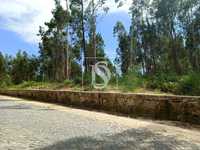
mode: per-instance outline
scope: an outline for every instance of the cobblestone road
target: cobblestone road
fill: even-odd
[[[32,149],[37,150],[91,150],[95,149],[106,150],[167,150],[200,150],[200,132],[196,129],[189,130],[174,126],[164,125],[151,121],[137,120],[123,117],[119,117],[102,113],[92,112],[49,104],[28,101],[2,96],[0,96],[0,150],[28,150]]]

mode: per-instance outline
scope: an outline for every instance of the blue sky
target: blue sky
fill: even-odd
[[[37,55],[38,51],[38,44],[36,43],[31,43],[27,42],[23,39],[16,33],[15,32],[4,29],[0,29],[0,51],[4,53],[4,54],[15,55],[19,49],[24,50],[25,50],[30,54],[32,54]]]
[[[33,0],[35,1],[27,0],[10,0],[8,1],[0,0],[1,5],[0,6],[0,51],[4,53],[4,54],[15,55],[19,49],[24,50],[31,54],[37,55],[39,50],[38,45],[39,39],[37,36],[38,30],[40,25],[43,25],[45,21],[48,21],[51,17],[51,11],[54,5],[53,0]],[[116,55],[115,51],[117,47],[117,43],[116,38],[113,37],[113,27],[117,21],[122,21],[128,30],[130,23],[130,18],[128,14],[128,8],[130,3],[125,4],[122,8],[117,8],[114,4],[114,0],[109,0],[107,4],[110,8],[110,12],[102,17],[98,22],[97,29],[102,35],[104,39],[106,45],[105,50],[106,54],[113,60]],[[64,7],[64,2],[63,5]]]

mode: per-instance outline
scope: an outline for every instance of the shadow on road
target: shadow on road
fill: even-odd
[[[168,150],[181,149],[194,150],[198,150],[200,149],[197,145],[184,141],[178,141],[174,138],[169,136],[165,136],[158,134],[156,134],[146,129],[133,129],[114,135],[110,136],[104,135],[95,138],[91,137],[80,137],[69,139],[65,141],[61,141],[59,142],[43,148],[37,149],[38,150],[94,150],[98,149],[105,150],[158,150]]]
[[[41,108],[29,106],[27,105],[28,106],[24,105],[14,105],[12,106],[2,106],[1,105],[0,110],[9,110],[7,109],[14,110],[35,110],[46,111],[50,111],[55,109]]]

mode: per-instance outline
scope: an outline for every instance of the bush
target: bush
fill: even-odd
[[[69,86],[73,85],[73,81],[67,79],[65,80],[64,81],[64,85]]]
[[[8,86],[12,85],[12,83],[11,79],[9,75],[4,75],[0,80],[0,88],[4,88]]]
[[[8,86],[8,89],[18,89],[16,90],[20,89],[18,90],[23,89],[50,89],[52,87],[53,89],[54,85],[53,87],[54,84],[49,83],[45,82],[41,82],[31,81],[23,81],[21,84]]]
[[[121,90],[129,91],[133,91],[138,88],[140,88],[144,86],[145,81],[141,74],[134,70],[133,70],[131,71],[130,71],[125,75],[119,79],[119,86],[123,89]]]
[[[189,74],[181,76],[179,76],[171,74],[157,74],[156,76],[152,76],[147,79],[147,87],[153,89],[158,89],[164,92],[168,92],[181,95],[200,95],[200,74],[198,73],[189,73]]]
[[[172,93],[176,91],[177,87],[178,78],[177,75],[171,74],[165,74],[161,73],[163,74],[156,74],[155,76],[151,76],[147,78],[147,85],[146,83],[147,88],[154,89],[158,89],[164,92],[172,92]]]
[[[39,85],[42,83],[38,83],[34,81],[24,81],[20,84],[15,86],[18,88],[21,89],[31,88]]]
[[[76,76],[72,79],[74,84],[81,85],[82,83],[82,76],[80,75],[81,76]]]
[[[178,83],[177,89],[176,93],[177,91],[177,94],[182,94],[186,95],[184,94],[191,95],[196,95],[200,96],[200,74],[196,73],[192,73],[181,77]]]

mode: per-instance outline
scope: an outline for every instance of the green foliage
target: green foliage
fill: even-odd
[[[119,88],[125,91],[132,91],[132,92],[138,88],[144,87],[145,80],[140,73],[139,73],[135,70],[131,70],[133,71],[129,71],[127,74],[123,75],[120,79],[119,77]]]
[[[1,76],[0,83],[0,88],[4,88],[8,86],[12,85],[12,81],[10,76],[8,74],[6,75],[2,77]]]
[[[129,36],[128,36],[124,26],[121,22],[117,22],[114,28],[113,32],[115,36],[117,36],[119,44],[119,47],[117,49],[117,57],[115,61],[119,64],[121,65],[121,70],[123,74],[127,73],[130,66],[130,43]]]
[[[8,59],[7,55],[5,58],[4,56],[0,51],[0,87],[3,88],[12,84],[11,79],[11,78],[8,71],[9,71],[8,63]]]
[[[20,84],[16,85],[12,85],[5,87],[8,89],[13,89],[17,90],[26,89],[26,90],[29,89],[53,89],[51,90],[56,89],[60,89],[65,87],[64,83],[48,82],[44,82],[28,81],[24,81]]]
[[[149,77],[146,84],[147,88],[154,89],[158,89],[164,92],[168,92],[181,95],[200,95],[200,74],[198,73],[191,73],[186,75],[180,76],[175,75],[177,74],[158,74],[155,76]]]
[[[147,88],[154,89],[158,89],[164,92],[174,92],[176,91],[176,87],[177,85],[178,79],[177,75],[173,74],[169,74],[159,73],[155,74],[157,75],[153,75],[149,77],[147,77],[147,82],[146,84]]]
[[[73,84],[74,83],[70,80],[66,79],[65,81],[64,79],[64,85],[68,86],[72,86]]]
[[[69,74],[66,72],[69,72],[69,59],[73,59],[69,56],[69,45],[68,41],[66,37],[68,33],[66,30],[67,27],[70,19],[69,12],[64,10],[62,6],[61,5],[59,0],[55,0],[55,8],[52,12],[53,17],[49,22],[45,23],[46,27],[46,29],[40,27],[39,34],[40,38],[41,36],[40,51],[40,58],[41,66],[40,71],[42,72],[43,76],[44,79],[47,80],[63,82],[64,79],[69,78]]]
[[[11,63],[11,69],[10,73],[11,73],[12,82],[16,84],[22,83],[23,81],[36,80],[37,76],[39,63],[38,64],[37,58],[33,56],[31,57],[24,51],[19,51],[16,56],[16,57],[13,58],[10,63]]]
[[[141,65],[143,70],[146,75],[155,75],[156,72],[160,72],[162,71],[167,72],[172,71],[179,75],[187,74],[189,70],[200,71],[200,48],[199,46],[200,32],[196,32],[200,29],[199,17],[200,19],[200,5],[199,1],[195,0],[186,0],[182,1],[178,0],[155,0],[151,1],[147,0],[134,0],[130,8],[131,18],[131,26],[129,31],[127,32],[121,22],[117,22],[116,26],[114,28],[114,33],[118,38],[117,59],[121,65],[121,70],[123,73],[127,73],[128,69],[135,65]]]
[[[192,74],[182,76],[179,80],[176,93],[186,95],[199,95],[200,97],[200,74],[198,73],[190,73]]]
[[[92,80],[92,76],[90,72],[86,72],[85,74],[84,72],[83,78],[83,82],[84,86],[91,86],[92,81],[91,83]]]
[[[80,85],[81,85],[82,79],[82,74],[80,65],[74,62],[72,62],[71,65],[71,71],[70,76],[71,74],[70,78],[73,82],[74,83]]]
[[[4,57],[0,51],[0,76],[3,76],[6,72],[6,67],[5,69],[6,65],[6,61]]]
[[[32,88],[38,86],[40,86],[40,84],[34,81],[23,81],[22,83],[16,86],[14,86],[18,89],[25,89]]]

